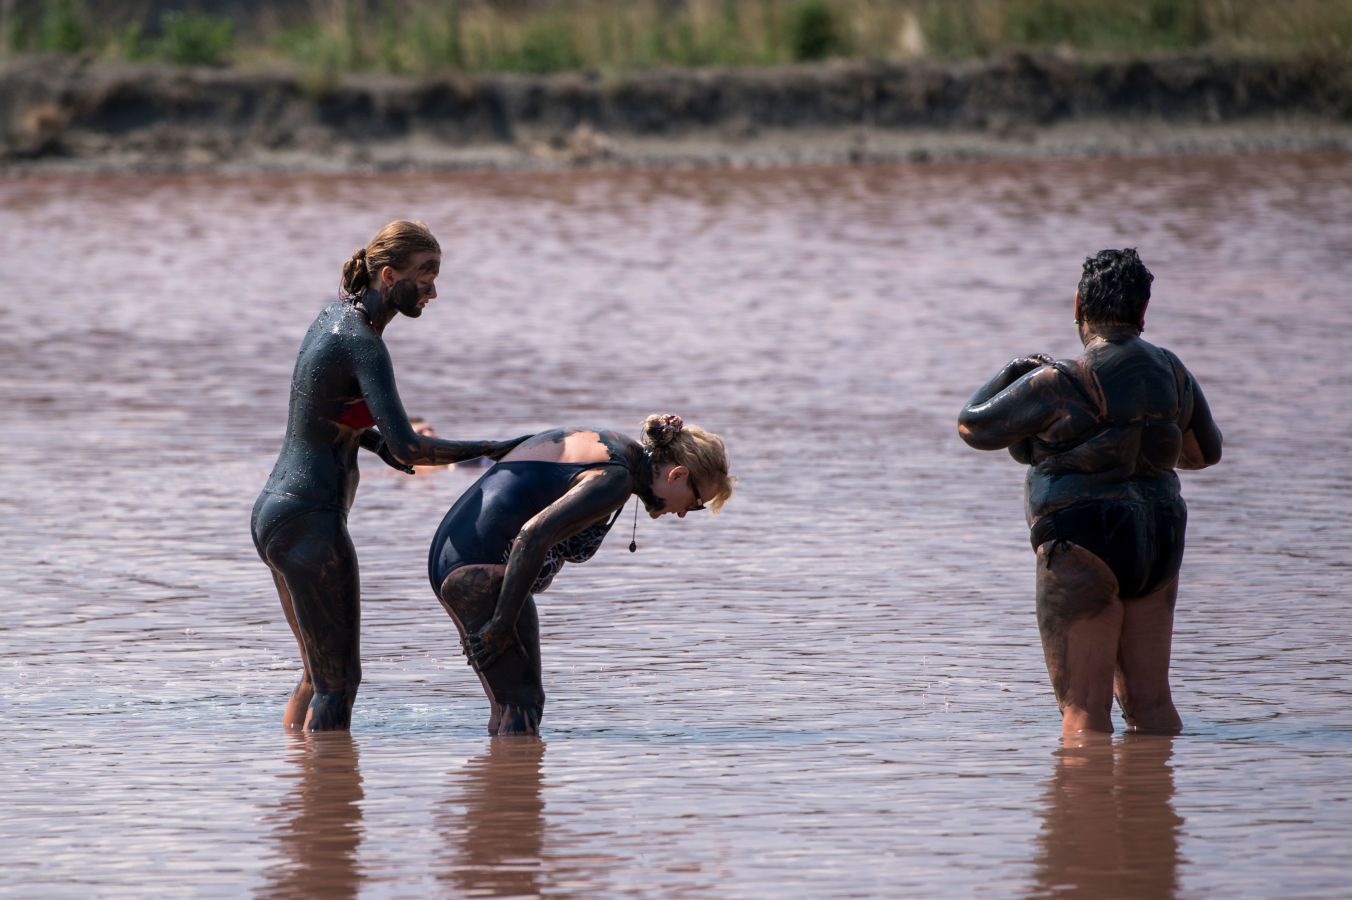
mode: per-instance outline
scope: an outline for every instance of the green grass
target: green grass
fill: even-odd
[[[95,18],[90,0],[49,0],[27,19],[11,12],[0,24],[4,53],[59,52],[160,59],[187,64],[258,66],[285,63],[299,65],[320,85],[353,70],[410,73],[591,70],[613,72],[672,66],[752,66],[846,58],[893,59],[919,57],[954,59],[980,57],[1015,47],[1065,50],[1087,56],[1181,51],[1203,48],[1282,54],[1347,54],[1352,52],[1352,3],[1341,0],[537,0],[502,3],[485,0],[312,0],[310,21],[274,31],[242,41],[226,19],[198,13],[165,13],[153,35],[104,12]]]
[[[189,12],[167,11],[161,16],[161,33],[153,54],[172,63],[184,65],[221,65],[227,62],[234,45],[233,22],[227,18]]]

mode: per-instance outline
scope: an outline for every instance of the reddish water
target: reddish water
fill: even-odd
[[[1352,879],[1352,688],[1348,545],[1352,503],[1352,157],[1272,156],[707,173],[206,179],[36,179],[0,181],[8,292],[0,310],[5,617],[0,623],[0,871],[15,894],[321,893],[328,895],[957,896],[1346,896]],[[549,705],[542,743],[484,738],[484,701],[424,577],[427,542],[442,513],[477,473],[458,469],[409,478],[369,467],[351,521],[363,567],[365,676],[351,736],[287,736],[277,723],[299,666],[267,574],[249,543],[248,511],[278,448],[294,351],[307,324],[336,286],[341,262],[383,222],[401,214],[429,220],[447,249],[439,298],[420,321],[396,321],[387,333],[406,406],[452,437],[504,436],[569,421],[632,429],[646,412],[674,410],[727,436],[741,487],[722,517],[640,523],[636,556],[615,537],[589,565],[568,568],[541,602]],[[1136,245],[1158,278],[1146,336],[1176,350],[1203,382],[1227,440],[1224,464],[1183,478],[1192,513],[1175,645],[1175,688],[1187,735],[1063,749],[1032,616],[1033,564],[1021,518],[1021,469],[1002,454],[976,454],[957,440],[954,415],[972,390],[1013,354],[1077,352],[1069,300],[1085,253]]]

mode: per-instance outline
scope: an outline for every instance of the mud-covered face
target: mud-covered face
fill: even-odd
[[[439,253],[428,251],[413,255],[405,268],[397,270],[390,266],[382,270],[381,278],[385,286],[385,294],[390,304],[399,312],[411,318],[419,317],[427,304],[437,296],[435,281],[438,275],[441,257]]]
[[[678,465],[660,467],[653,480],[652,493],[662,504],[659,509],[648,508],[650,517],[655,518],[668,513],[673,513],[682,519],[688,513],[705,509],[699,490],[699,486],[687,467]]]

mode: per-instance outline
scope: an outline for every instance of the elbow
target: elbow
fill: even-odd
[[[1196,468],[1204,468],[1218,464],[1222,457],[1222,439],[1219,431],[1215,431],[1207,440],[1198,442],[1198,451],[1195,456],[1197,463]]]
[[[1187,448],[1180,458],[1178,468],[1189,470],[1198,470],[1215,465],[1221,461],[1222,453],[1220,443],[1211,446]]]
[[[524,555],[526,556],[539,555],[542,560],[546,550],[545,537],[534,525],[527,523],[518,533],[512,545],[511,552],[512,556]]]
[[[970,447],[980,450],[997,450],[1005,446],[1002,442],[992,440],[990,436],[984,434],[976,428],[974,423],[968,418],[965,413],[959,417],[958,428],[958,433],[961,439]]]

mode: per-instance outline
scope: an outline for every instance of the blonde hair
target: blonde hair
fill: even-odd
[[[399,270],[407,265],[411,257],[422,252],[441,253],[440,245],[424,221],[395,220],[383,227],[365,248],[358,248],[344,264],[340,286],[341,297],[354,302],[374,283],[374,275],[387,265]]]
[[[717,435],[694,425],[685,425],[680,416],[669,414],[655,414],[647,417],[642,424],[643,444],[655,466],[665,464],[685,466],[700,488],[700,498],[714,512],[718,512],[731,496],[736,479],[728,473],[728,462],[724,441]]]

